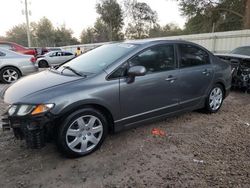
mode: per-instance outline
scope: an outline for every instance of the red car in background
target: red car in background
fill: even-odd
[[[14,51],[20,53],[30,55],[36,56],[37,54],[37,53],[36,49],[33,49],[27,48],[18,44],[12,42],[0,41],[0,48],[4,48],[5,49]]]

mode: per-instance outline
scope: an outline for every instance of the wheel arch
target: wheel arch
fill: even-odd
[[[22,71],[17,67],[13,65],[6,65],[0,68],[0,72],[1,71],[5,68],[9,68],[8,67],[17,69],[21,76],[23,75]]]
[[[216,83],[215,81],[215,86],[217,84],[221,86],[222,86],[223,92],[223,98],[225,98],[226,90],[225,83],[224,85],[223,81],[217,81]]]
[[[37,61],[38,67],[40,67],[40,63],[43,62],[47,63],[47,66],[49,66],[49,64],[47,60],[45,59],[39,59],[38,63]]]
[[[100,111],[106,118],[108,122],[108,131],[109,133],[113,133],[114,131],[114,121],[113,116],[111,112],[108,108],[103,105],[95,103],[88,103],[84,104],[80,104],[76,105],[77,104],[69,105],[71,106],[65,108],[56,119],[56,122],[62,122],[67,116],[76,111],[81,109],[88,108],[93,108]]]

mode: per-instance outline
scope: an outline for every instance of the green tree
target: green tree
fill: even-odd
[[[80,37],[81,43],[86,44],[90,43],[94,43],[96,42],[95,37],[95,32],[94,28],[89,27],[89,28],[83,30]]]
[[[42,47],[45,46],[50,47],[54,47],[56,45],[55,42],[55,30],[53,25],[51,21],[45,17],[43,17],[37,24],[37,26],[35,34],[37,38],[38,44],[38,45]]]
[[[178,0],[180,8],[184,16],[188,16],[188,20],[186,24],[186,32],[189,33],[212,32],[212,27],[216,31],[236,30],[245,28],[246,29],[250,28],[250,0],[202,0],[204,1],[196,0]]]
[[[73,31],[71,29],[67,29],[65,25],[63,25],[61,26],[56,29],[55,29],[54,33],[55,37],[55,46],[61,46],[72,45],[79,44],[79,43],[76,38],[73,37],[72,34],[73,36]]]
[[[129,23],[126,29],[126,34],[127,38],[135,39],[146,38],[149,36],[149,32],[151,28],[153,28],[157,21],[157,13],[151,9],[151,7],[147,4],[143,2],[138,2],[135,0],[131,1],[127,1],[126,7],[126,11],[127,15],[129,18]]]
[[[7,40],[6,37],[2,36],[0,36],[0,41],[6,41]]]
[[[15,26],[8,31],[6,33],[6,40],[20,44],[24,46],[28,46],[27,35],[26,30],[26,26],[23,22],[23,24],[20,24]]]
[[[162,37],[171,36],[175,36],[183,34],[183,32],[181,28],[177,25],[173,23],[169,23],[162,27],[158,24],[154,24],[156,25],[154,27],[150,29],[149,33],[149,37],[153,38],[156,37]]]
[[[101,0],[101,2],[96,5],[96,10],[99,15],[100,15],[100,19],[105,23],[109,30],[109,41],[120,40],[120,33],[124,24],[122,10],[120,6],[117,2],[116,0]]]
[[[95,40],[93,41],[100,42],[105,42],[109,41],[109,27],[99,18],[98,18],[95,23],[94,28],[93,27],[95,38],[94,36]]]

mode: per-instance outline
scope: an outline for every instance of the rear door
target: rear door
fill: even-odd
[[[210,61],[209,55],[206,51],[199,47],[191,44],[178,44],[179,63],[180,75],[180,83],[181,93],[180,102],[182,107],[189,107],[198,105],[206,96],[206,94],[211,85],[214,73],[213,67]]]

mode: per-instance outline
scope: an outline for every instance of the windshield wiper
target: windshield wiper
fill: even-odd
[[[86,77],[86,75],[83,75],[74,69],[69,66],[61,66],[64,68],[61,72],[61,73],[66,69],[67,69],[71,71],[75,74],[79,76],[83,76]]]

